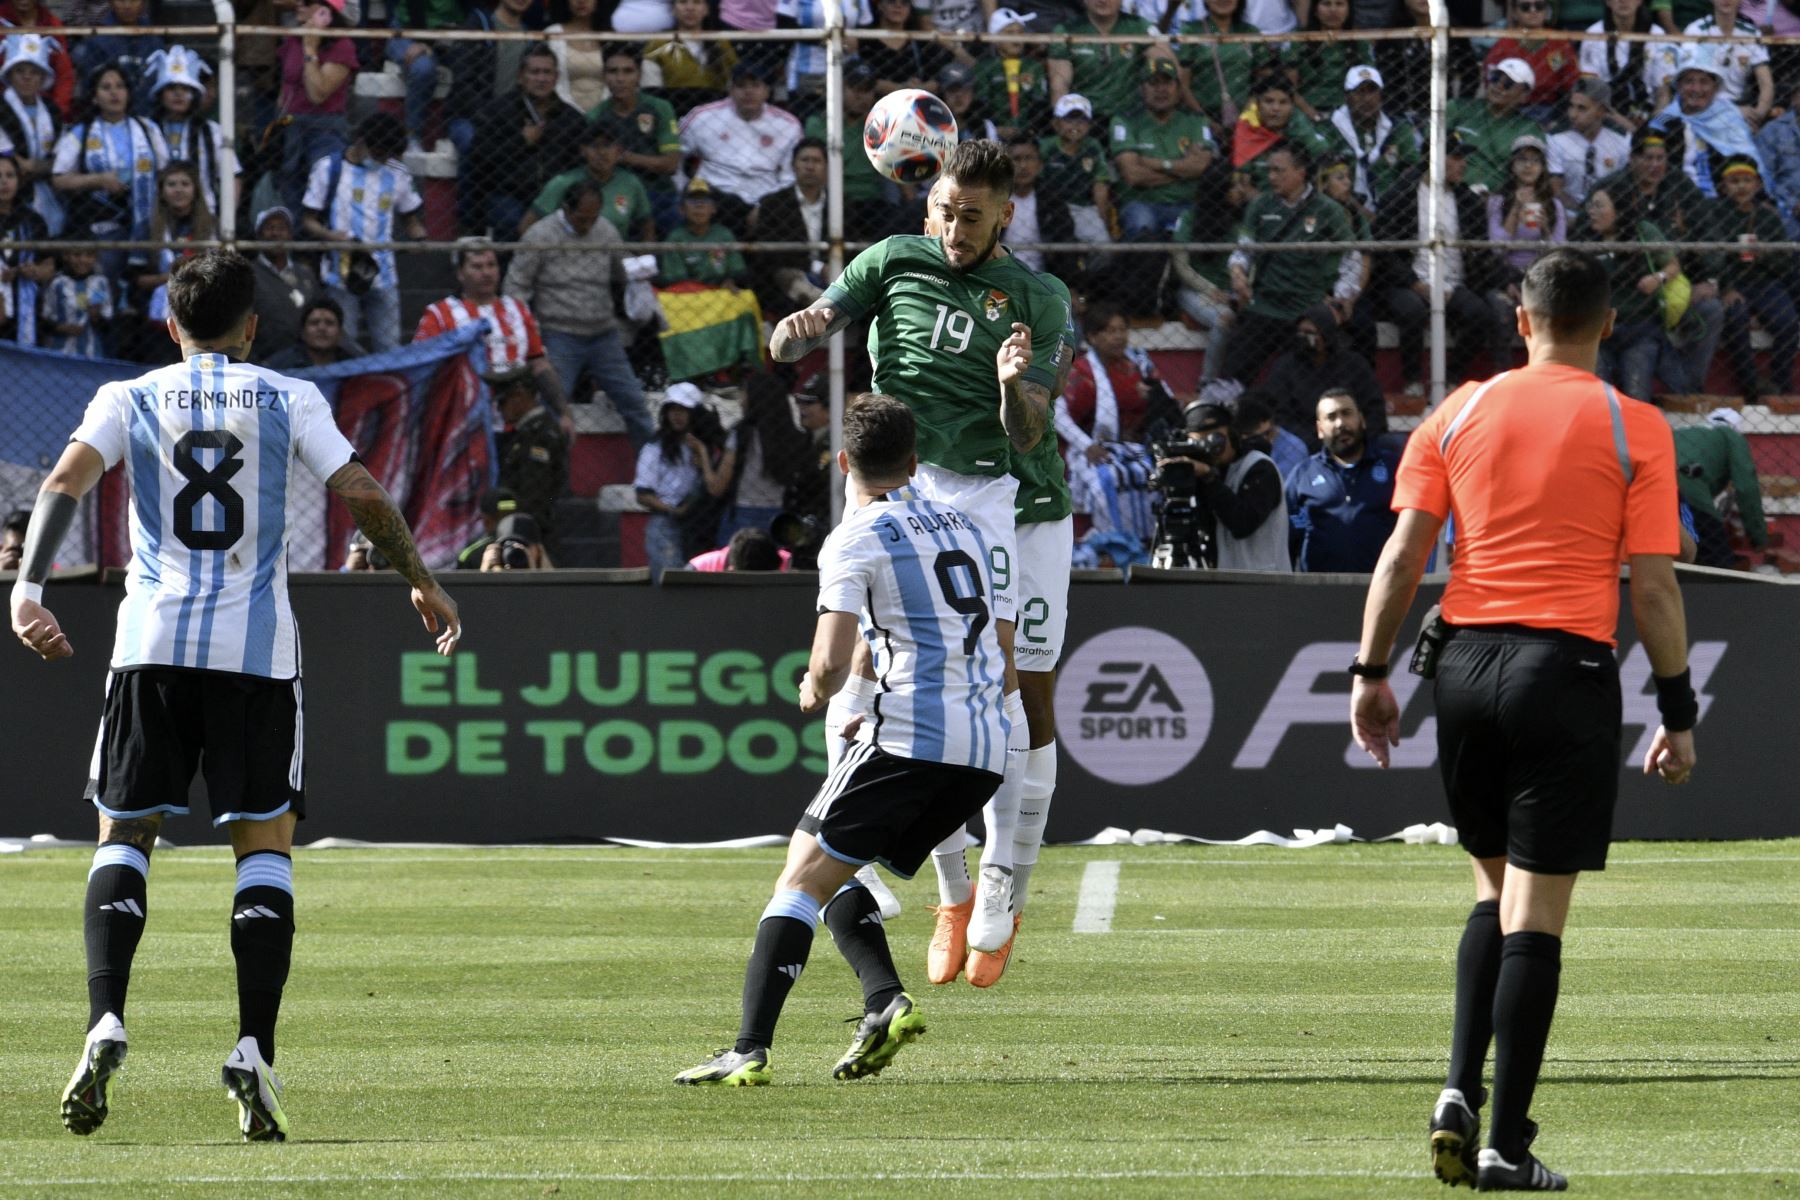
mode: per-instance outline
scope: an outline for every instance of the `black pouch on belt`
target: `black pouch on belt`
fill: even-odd
[[[1409,665],[1409,671],[1426,679],[1435,678],[1439,654],[1449,634],[1449,627],[1441,617],[1439,605],[1434,605],[1428,610],[1422,623]]]

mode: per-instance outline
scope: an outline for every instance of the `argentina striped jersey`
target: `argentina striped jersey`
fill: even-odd
[[[820,550],[819,611],[859,613],[861,630],[873,649],[878,683],[869,724],[874,743],[894,756],[1002,772],[1008,729],[1002,709],[1003,661],[988,602],[994,590],[986,540],[972,521],[959,510],[903,490],[847,514]]]
[[[100,388],[72,438],[97,450],[109,468],[123,460],[131,495],[130,528],[132,555],[111,665],[116,670],[150,665],[198,668],[285,680],[299,675],[299,640],[287,593],[288,506],[308,482],[293,469],[298,463],[322,483],[354,457],[317,386],[215,354],[198,354],[183,363]]]

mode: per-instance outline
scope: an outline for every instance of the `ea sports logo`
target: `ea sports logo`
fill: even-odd
[[[1177,774],[1193,760],[1207,739],[1213,714],[1212,690],[1203,666],[1184,644],[1159,630],[1141,627],[1112,629],[1087,641],[1062,665],[1057,684],[1056,701],[1059,743],[1085,770],[1110,783],[1137,786],[1154,784]]]

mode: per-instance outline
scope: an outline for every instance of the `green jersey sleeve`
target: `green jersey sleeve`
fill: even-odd
[[[859,317],[877,307],[883,296],[882,276],[885,268],[890,241],[885,240],[862,251],[846,267],[837,280],[827,287],[822,298],[827,303],[854,318]]]

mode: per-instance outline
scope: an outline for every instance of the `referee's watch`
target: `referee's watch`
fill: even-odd
[[[1374,680],[1386,680],[1389,675],[1389,664],[1367,664],[1356,658],[1348,668],[1348,673],[1353,676]]]

